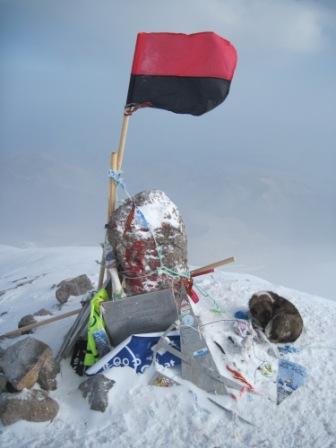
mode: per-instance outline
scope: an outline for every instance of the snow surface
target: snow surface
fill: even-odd
[[[137,375],[129,368],[115,368],[106,373],[117,382],[109,393],[109,406],[105,413],[91,411],[77,388],[83,380],[72,371],[67,360],[62,361],[61,373],[58,377],[58,389],[49,394],[60,404],[60,410],[54,421],[46,423],[19,422],[7,427],[0,426],[0,447],[94,447],[98,446],[139,447],[254,447],[330,447],[336,446],[335,397],[336,302],[331,301],[279,286],[253,276],[218,271],[214,274],[197,278],[197,284],[203,293],[201,302],[193,309],[200,317],[203,326],[210,350],[225,373],[224,360],[212,340],[224,344],[227,331],[232,331],[231,320],[236,309],[246,309],[248,300],[253,293],[260,290],[272,290],[291,299],[301,312],[306,328],[295,345],[301,352],[286,355],[286,359],[302,364],[308,371],[308,382],[277,406],[274,402],[274,378],[267,378],[256,372],[257,359],[265,353],[252,353],[251,364],[246,360],[247,375],[253,370],[255,374],[249,377],[261,395],[247,394],[240,400],[228,402],[229,407],[252,422],[255,426],[248,425],[207,400],[204,394],[184,385],[162,388],[148,385],[153,372],[149,369],[142,375]],[[95,261],[101,257],[99,248],[34,248],[20,249],[0,245],[0,316],[1,334],[14,329],[22,316],[46,308],[56,315],[78,308],[81,297],[72,297],[61,308],[56,300],[53,285],[66,278],[85,273],[96,284],[99,268]],[[63,337],[76,317],[71,317],[37,329],[33,336],[48,343],[56,354],[61,344]],[[5,348],[19,339],[0,340],[1,347]],[[276,358],[268,357],[272,365],[276,366]]]

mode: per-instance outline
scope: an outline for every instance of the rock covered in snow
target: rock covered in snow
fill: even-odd
[[[54,358],[49,358],[44,364],[41,369],[39,373],[37,382],[38,382],[41,387],[45,390],[53,390],[57,389],[57,384],[56,377],[57,375],[60,371],[60,367],[58,362],[56,362]]]
[[[37,322],[33,315],[32,314],[28,314],[28,315],[23,316],[20,320],[18,324],[18,328],[20,328],[33,324]],[[23,331],[22,334],[28,334],[33,332],[33,330],[26,330],[28,331]]]
[[[52,420],[57,415],[59,408],[58,403],[47,395],[47,393],[41,390],[25,390],[18,393],[11,393],[5,392],[0,395],[0,419],[4,425],[10,425],[20,420],[24,420],[32,422],[42,422]]]
[[[151,190],[139,193],[132,198],[125,201],[119,208],[115,210],[109,223],[108,236],[109,241],[115,251],[117,261],[120,272],[125,274],[125,290],[128,295],[143,293],[169,286],[169,277],[159,274],[157,270],[163,266],[179,273],[184,273],[188,271],[187,258],[187,239],[185,227],[181,216],[177,208],[164,192],[157,190]]]
[[[93,289],[93,285],[87,275],[83,274],[74,278],[64,280],[57,285],[57,289],[55,293],[57,300],[62,304],[68,300],[70,296],[78,296],[84,294],[89,291]]]
[[[102,374],[96,374],[85,381],[78,386],[84,398],[87,398],[91,409],[103,412],[106,410],[108,403],[108,391],[112,388],[115,383],[116,382],[107,378]]]
[[[48,310],[44,308],[39,309],[41,310],[36,311],[33,315],[34,316],[49,316],[47,315],[51,316],[52,314],[53,313]]]
[[[25,388],[30,389],[38,380],[40,371],[47,361],[49,361],[52,357],[52,351],[48,345],[36,339],[29,337],[17,342],[6,349],[3,355],[0,359],[0,365],[6,378],[14,388],[19,391]]]

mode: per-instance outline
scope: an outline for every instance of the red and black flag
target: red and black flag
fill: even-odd
[[[202,32],[189,35],[178,33],[139,33],[137,37],[126,107],[150,107],[163,109],[183,114],[201,115],[222,103],[228,94],[237,61],[236,50],[229,41],[212,32]]]

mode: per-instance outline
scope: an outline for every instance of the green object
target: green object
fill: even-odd
[[[100,357],[100,355],[97,348],[95,334],[99,334],[106,333],[104,323],[101,314],[100,306],[103,301],[110,300],[106,290],[102,287],[95,295],[92,299],[90,303],[90,313],[88,325],[88,330],[87,351],[84,359],[84,363],[85,367],[91,366],[97,362]]]

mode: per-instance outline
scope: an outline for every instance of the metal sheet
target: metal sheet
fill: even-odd
[[[241,389],[235,382],[220,375],[203,336],[199,331],[198,318],[193,311],[183,286],[176,296],[177,298],[177,304],[180,323],[181,351],[183,355],[188,358],[188,362],[182,361],[182,378],[190,381],[202,389],[208,392],[218,394],[223,394],[227,393],[227,386]]]
[[[173,291],[170,289],[164,289],[121,299],[117,301],[106,302],[102,304],[102,312],[107,332],[113,345],[117,345],[128,337],[133,334],[154,332],[165,331],[177,318],[177,311]]]

